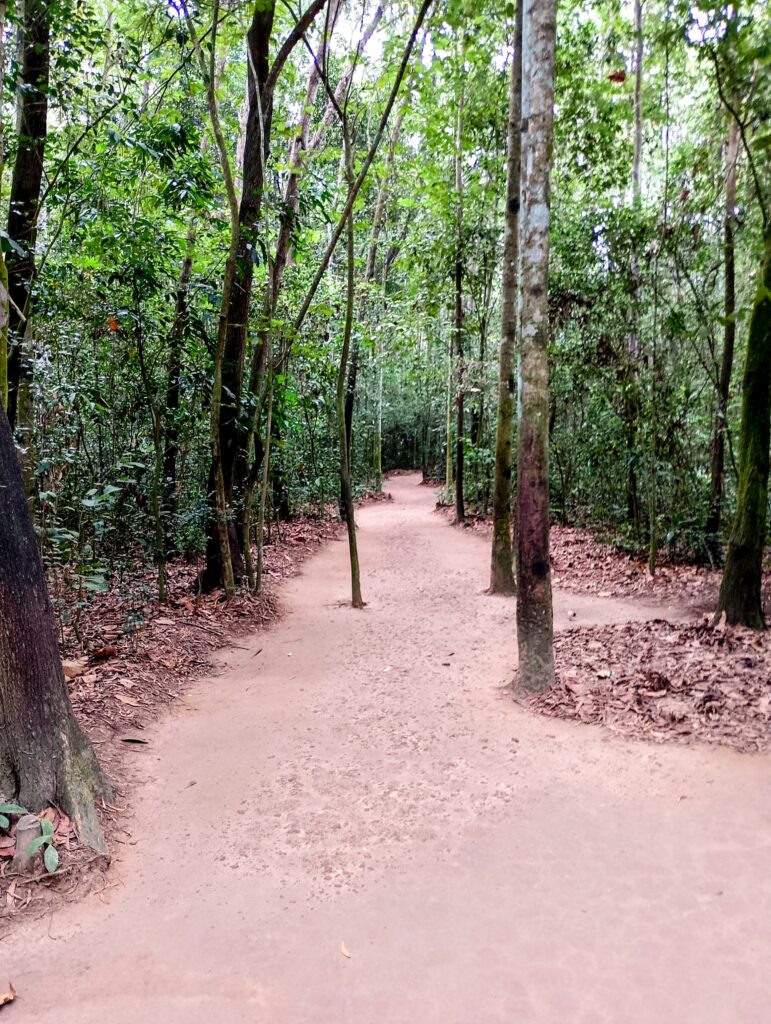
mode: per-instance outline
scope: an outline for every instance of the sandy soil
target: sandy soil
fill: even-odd
[[[514,602],[486,596],[487,542],[452,529],[433,513],[433,494],[410,475],[389,481],[395,501],[364,508],[359,515],[365,611],[347,608],[346,543],[333,541],[284,592],[289,612],[282,623],[222,657],[223,673],[197,684],[187,707],[156,725],[150,747],[137,749],[133,845],[121,846],[110,876],[121,884],[42,921],[26,921],[0,942],[0,981],[13,980],[19,999],[1,1011],[9,1023],[318,1024],[730,1024],[767,1020],[771,998],[771,886],[771,760],[714,749],[650,747],[618,740],[605,731],[536,717],[514,705],[504,690],[514,660]],[[661,614],[661,609],[557,594],[557,624],[610,622]]]

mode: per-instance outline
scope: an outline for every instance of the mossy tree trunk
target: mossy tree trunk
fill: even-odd
[[[769,454],[771,404],[771,227],[766,225],[761,279],[751,318],[742,390],[738,477],[737,509],[729,541],[717,612],[718,616],[725,614],[726,622],[758,629],[765,628],[761,591],[763,554],[766,532],[766,516],[768,500]]]
[[[548,344],[549,338],[548,271],[550,210],[550,177],[553,143],[554,84],[556,25],[556,0],[527,0],[524,10],[523,37],[523,65],[526,85],[523,89],[523,123],[528,125],[522,141],[525,184],[522,224],[522,300],[519,421],[518,498],[518,579],[517,625],[519,656],[518,687],[526,691],[546,690],[554,681],[553,622],[549,544],[549,407]]]
[[[517,332],[520,189],[521,167],[522,41],[522,0],[517,0],[516,26],[511,69],[507,150],[507,171],[502,283],[502,315],[493,501],[493,533],[489,592],[493,594],[513,594],[516,588],[513,567],[511,516],[511,494],[514,394],[514,368]]]
[[[225,336],[223,345],[220,395],[217,403],[219,439],[212,460],[212,477],[222,483],[226,518],[242,494],[249,469],[247,455],[248,417],[243,417],[242,402],[245,383],[253,396],[258,389],[245,376],[248,335],[255,263],[253,253],[258,246],[260,230],[259,224],[265,183],[265,170],[271,135],[275,86],[288,57],[328,0],[312,0],[279,47],[271,65],[270,59],[274,33],[275,0],[255,3],[251,24],[247,34],[248,106],[243,154],[241,199],[237,204],[235,244],[236,251],[225,310]],[[202,589],[211,590],[222,585],[227,593],[230,589],[229,575],[237,579],[242,562],[237,529],[230,530],[232,551],[228,551],[214,536],[221,529],[222,501],[215,489],[213,493],[206,555],[207,565],[201,579]],[[267,361],[262,357],[258,362],[258,384],[264,395],[267,389]]]
[[[719,564],[721,560],[720,530],[722,515],[722,500],[724,488],[724,470],[728,407],[734,356],[736,327],[735,318],[735,266],[734,233],[736,194],[736,174],[739,146],[739,126],[732,117],[726,149],[726,186],[724,228],[724,337],[722,357],[717,384],[717,403],[711,448],[711,480],[709,508],[705,528],[706,545],[710,561],[714,564]]]
[[[73,717],[59,653],[54,619],[32,525],[9,422],[4,411],[0,410],[0,795],[37,812],[51,803],[60,807],[75,821],[81,840],[99,851],[106,848],[95,808],[95,799],[109,794],[91,745]]]

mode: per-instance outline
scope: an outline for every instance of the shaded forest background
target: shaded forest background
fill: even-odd
[[[30,0],[8,10],[5,85],[7,230],[3,242],[11,288],[9,404],[45,567],[65,616],[99,590],[179,555],[198,561],[207,587],[222,582],[213,530],[212,403],[222,403],[223,494],[237,578],[256,523],[266,442],[271,434],[265,517],[284,520],[301,509],[323,516],[339,500],[337,388],[346,323],[345,235],[312,291],[355,179],[373,145],[417,14],[409,5],[310,5],[300,35],[296,12],[235,3],[201,6]],[[717,564],[736,501],[739,383],[760,258],[769,132],[768,12],[758,3],[710,13],[678,0],[647,0],[639,25],[633,4],[601,0],[559,9],[550,283],[551,512],[559,522],[591,526],[632,550]],[[344,373],[353,491],[379,490],[384,469],[416,466],[445,481],[447,501],[460,455],[467,510],[489,512],[493,486],[507,98],[514,6],[450,3],[432,12],[417,30],[414,56],[353,209],[355,301]],[[224,339],[221,394],[216,394],[218,331],[232,227],[229,174],[240,220],[234,290],[242,293],[240,336]],[[257,87],[265,101],[264,124],[249,124],[245,96]],[[212,80],[206,79],[213,17],[218,29]],[[229,169],[212,127],[212,92]]]

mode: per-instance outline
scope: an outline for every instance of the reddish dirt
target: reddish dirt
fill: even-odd
[[[19,997],[2,1011],[10,1022],[222,1024],[511,1024],[725,1024],[765,1020],[771,997],[771,892],[768,885],[771,760],[716,748],[643,745],[620,739],[602,729],[535,716],[512,702],[506,689],[515,659],[513,601],[484,596],[489,554],[485,538],[459,535],[433,514],[433,494],[412,475],[388,482],[395,501],[366,507],[359,515],[365,611],[349,609],[346,543],[329,544],[283,592],[288,614],[279,624],[220,657],[220,674],[195,684],[186,702],[145,733],[152,742],[133,751],[137,783],[130,834],[109,873],[111,888],[40,921],[25,921],[0,943],[0,978],[13,980]],[[556,593],[556,628],[680,616],[675,608]]]

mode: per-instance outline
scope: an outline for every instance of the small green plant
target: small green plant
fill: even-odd
[[[59,863],[59,855],[54,844],[54,827],[50,820],[43,818],[41,821],[42,835],[33,840],[29,845],[28,852],[30,856],[38,850],[43,848],[43,860],[45,868],[50,874],[57,870]]]
[[[10,820],[8,815],[22,815],[28,813],[25,809],[16,804],[10,803],[0,803],[0,829],[7,830],[10,826]]]
[[[54,826],[50,820],[43,818],[41,822],[42,835],[33,840],[30,844],[28,850],[28,855],[32,856],[37,850],[43,848],[43,861],[46,869],[50,874],[57,870],[59,863],[59,855],[54,843]],[[25,808],[13,803],[0,803],[0,830],[7,830],[11,827],[8,815],[20,816],[29,813]]]

